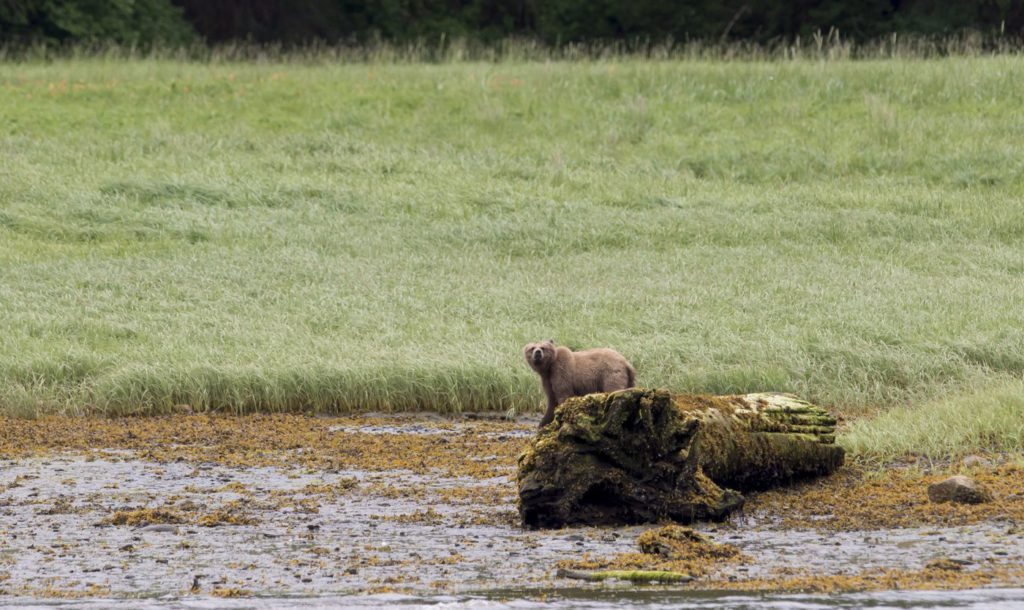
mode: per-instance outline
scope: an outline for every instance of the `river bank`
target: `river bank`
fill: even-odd
[[[558,567],[600,568],[635,565],[638,537],[655,526],[530,531],[519,528],[514,480],[516,459],[535,430],[535,421],[506,422],[496,419],[445,419],[429,416],[334,418],[270,415],[240,417],[185,415],[159,418],[2,420],[0,441],[0,600],[161,599],[176,603],[189,599],[375,595],[454,596],[502,594],[534,600],[569,590],[632,590],[633,585],[583,583],[556,577]],[[708,591],[807,592],[968,589],[980,587],[1021,587],[1024,576],[1024,467],[1012,460],[989,455],[968,468],[961,464],[909,464],[883,468],[852,463],[830,478],[751,496],[743,512],[723,524],[703,524],[695,528],[716,543],[736,547],[736,558],[699,565],[694,581],[657,590]],[[963,470],[994,492],[995,502],[970,506],[928,503],[926,484]]]

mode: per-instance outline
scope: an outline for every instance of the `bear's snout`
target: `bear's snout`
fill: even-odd
[[[533,351],[532,356],[534,363],[540,363],[543,357],[543,351],[539,348],[535,348]]]

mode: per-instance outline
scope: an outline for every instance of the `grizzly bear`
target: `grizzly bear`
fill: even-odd
[[[541,428],[553,420],[555,407],[568,398],[598,392],[610,392],[634,387],[636,374],[631,364],[615,350],[602,348],[573,352],[566,347],[556,346],[552,340],[527,344],[524,349],[524,357],[533,370],[540,375],[547,402],[547,410],[540,423]]]

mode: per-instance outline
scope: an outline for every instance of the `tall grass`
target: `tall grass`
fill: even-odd
[[[1024,383],[1018,380],[995,385],[962,395],[942,397],[911,408],[890,409],[873,418],[854,421],[842,439],[842,445],[860,455],[885,460],[910,454],[937,459],[955,459],[975,451],[1019,453],[1024,446]]]
[[[35,62],[78,60],[154,60],[208,63],[256,62],[321,64],[338,63],[490,63],[624,61],[746,61],[924,59],[1019,54],[1024,47],[1024,39],[1001,32],[966,31],[959,34],[935,36],[895,33],[872,40],[858,42],[843,37],[837,29],[791,38],[765,42],[653,39],[641,37],[627,40],[573,42],[552,46],[535,39],[514,37],[488,42],[461,37],[417,40],[409,43],[395,43],[382,40],[368,40],[353,44],[327,44],[315,41],[302,45],[260,44],[236,41],[215,45],[202,44],[169,46],[149,45],[142,48],[104,43],[76,43],[68,45],[0,46],[0,61]]]
[[[181,402],[209,410],[461,410],[535,408],[540,388],[519,354],[523,343],[548,336],[574,347],[614,346],[634,361],[641,384],[700,392],[791,391],[854,414],[925,401],[1024,376],[1024,283],[1021,130],[1024,62],[1016,56],[932,59],[731,61],[693,58],[656,61],[613,55],[580,61],[395,63],[378,58],[360,63],[275,61],[191,63],[159,58],[78,57],[0,64],[0,409],[9,413],[164,412]]]

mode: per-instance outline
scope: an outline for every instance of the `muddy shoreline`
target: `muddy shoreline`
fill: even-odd
[[[535,423],[424,417],[319,418],[295,416],[214,417],[189,415],[168,418],[3,420],[0,425],[0,601],[74,599],[188,599],[374,595],[459,596],[514,591],[528,599],[576,589],[599,591],[635,589],[631,584],[587,584],[555,577],[559,564],[614,567],[636,555],[636,538],[654,526],[527,531],[520,528],[515,508],[514,462],[532,433]],[[931,505],[925,495],[926,484],[963,467],[866,469],[853,464],[829,479],[753,496],[744,511],[727,522],[696,527],[716,542],[736,546],[744,560],[705,565],[693,582],[667,588],[673,591],[857,591],[1018,588],[1024,583],[1024,472],[1018,464],[995,461],[970,470],[996,494],[997,502],[976,506]]]

